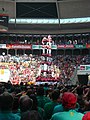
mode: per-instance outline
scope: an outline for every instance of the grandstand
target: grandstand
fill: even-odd
[[[77,67],[81,65],[85,65],[89,64],[90,46],[90,6],[89,8],[90,1],[88,0],[87,1],[81,0],[34,0],[36,1],[28,0],[0,0],[0,57],[1,67],[6,63],[5,67],[7,66],[10,71],[12,71],[12,67],[15,71],[12,74],[12,81],[19,83],[23,81],[32,82],[30,83],[37,81],[36,78],[42,82],[53,82],[59,82],[63,84],[65,83],[68,84],[77,84]],[[54,73],[59,73],[59,78],[55,80],[54,78],[54,81],[50,75],[50,71],[46,74],[47,76],[43,78],[42,75],[40,76],[35,76],[35,74],[39,74],[41,73],[37,73],[38,70],[43,61],[46,62],[45,66],[47,66],[47,64],[53,66],[49,69],[55,69]],[[42,61],[43,50],[43,46],[42,41],[44,37],[48,37],[50,34],[53,42],[52,42],[51,48],[51,55],[50,53],[51,59],[46,55],[46,57]],[[20,73],[27,73],[27,76],[22,77]],[[49,64],[48,61],[45,60],[49,58],[52,63]],[[16,75],[17,71],[20,75]],[[12,62],[16,64],[12,65]],[[28,64],[28,67],[26,67],[26,64]],[[29,73],[32,73],[30,77]],[[35,64],[38,62],[38,65]],[[62,62],[62,65],[59,63]],[[23,69],[20,68],[23,66]],[[6,64],[10,63],[10,65]],[[30,79],[33,78],[33,80]],[[33,73],[31,72],[34,71]],[[15,74],[16,76],[13,75]]]

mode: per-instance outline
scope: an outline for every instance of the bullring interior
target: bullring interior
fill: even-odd
[[[90,45],[89,47],[90,41],[90,0],[42,0],[0,0],[0,13],[2,17],[2,14],[8,16],[8,23],[6,24],[7,30],[8,31],[0,31],[0,44],[15,44],[18,42],[21,44],[36,44],[38,41],[41,45],[42,39],[44,36],[51,35],[51,36],[54,41],[54,43],[58,45],[58,49],[53,49],[52,52],[52,56],[57,55],[89,55],[90,53]],[[33,54],[37,55],[38,54],[42,55],[42,50],[35,49],[35,50],[29,49],[31,50],[23,49],[17,49],[19,50],[11,49],[5,49],[1,47],[0,50],[0,55],[3,53],[8,54],[6,53],[13,55],[20,54]],[[68,47],[65,49],[59,47],[60,43],[59,45],[60,40],[65,44],[69,44],[68,42],[70,39],[73,43],[73,41],[78,40],[78,45],[72,49]],[[87,48],[83,46],[87,44]],[[84,40],[84,43],[82,43],[82,40]]]

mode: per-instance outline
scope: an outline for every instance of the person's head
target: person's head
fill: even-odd
[[[29,97],[32,93],[33,95],[33,93],[32,89],[28,89],[27,92],[26,96],[27,94]]]
[[[71,92],[64,92],[62,96],[62,104],[65,109],[74,109],[76,107],[77,99],[76,95]]]
[[[33,100],[32,110],[37,110],[38,108],[38,104],[36,96],[33,94],[32,93],[29,97]]]
[[[28,111],[21,115],[21,120],[42,120],[41,116],[40,115],[37,111],[33,110],[32,111]]]
[[[25,112],[29,110],[31,110],[32,104],[33,104],[33,100],[28,97],[30,96],[25,95],[23,96],[21,96],[19,102],[21,112]]]
[[[19,106],[19,98],[18,97],[14,97],[14,98],[13,104],[12,111],[15,112],[18,110]]]
[[[51,98],[53,101],[57,100],[60,96],[60,91],[58,90],[54,90],[51,94]]]
[[[39,86],[37,90],[37,95],[39,96],[43,96],[44,94],[44,88],[41,86]]]
[[[83,120],[90,120],[90,112],[88,112],[85,114],[84,115],[82,119]]]
[[[77,88],[77,93],[79,96],[83,95],[83,86],[82,88],[81,86]]]
[[[4,92],[4,93],[0,95],[0,107],[1,111],[11,111],[12,110],[13,102],[13,98],[11,94],[7,92]]]

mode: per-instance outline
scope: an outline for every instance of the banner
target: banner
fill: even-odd
[[[86,45],[74,45],[75,48],[86,48]]]
[[[0,82],[8,82],[10,77],[10,73],[9,69],[0,69]]]
[[[0,44],[0,48],[9,49],[43,49],[43,46],[42,48],[43,45],[38,45],[24,44]],[[86,44],[88,45],[53,45],[52,44],[51,49],[72,49],[76,48],[81,49],[86,48],[90,48],[90,44]]]
[[[86,65],[86,70],[89,70],[90,72],[90,65]]]
[[[52,45],[52,49],[57,49],[57,45]]]
[[[90,48],[90,44],[88,44],[87,43],[86,48]]]
[[[5,49],[6,48],[6,44],[0,44],[0,48],[4,48]]]
[[[77,75],[90,75],[90,65],[80,65],[77,70]]]
[[[40,49],[39,46],[41,45],[32,45],[32,49]]]
[[[32,49],[43,49],[43,46],[42,48],[43,45],[32,45]],[[52,44],[51,49],[57,49],[57,45],[53,45]],[[46,44],[46,46],[47,46],[47,45]]]
[[[32,45],[20,44],[7,44],[6,47],[8,49],[32,49]]]
[[[80,66],[79,70],[84,71],[82,70],[89,71],[90,71],[90,65],[80,65]]]
[[[70,49],[74,48],[74,45],[70,44],[72,45],[57,45],[57,48],[60,49],[64,48],[65,49],[70,48]]]

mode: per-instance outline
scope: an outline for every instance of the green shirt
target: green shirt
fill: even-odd
[[[50,119],[53,113],[53,110],[55,106],[59,104],[59,103],[51,101],[51,102],[45,104],[44,108],[45,112],[45,117],[48,119]]]
[[[53,111],[53,115],[54,114],[58,112],[63,112],[64,110],[63,106],[61,105],[63,104],[58,104],[60,105],[55,106]]]
[[[37,96],[38,107],[44,108],[44,105],[49,102],[51,101],[48,97],[42,96]]]
[[[0,112],[0,120],[20,120],[20,116],[18,116],[18,115],[11,112]]]
[[[84,114],[77,112],[74,110],[70,110],[68,111],[60,112],[56,113],[53,115],[52,116],[51,120],[82,120],[82,118]]]

